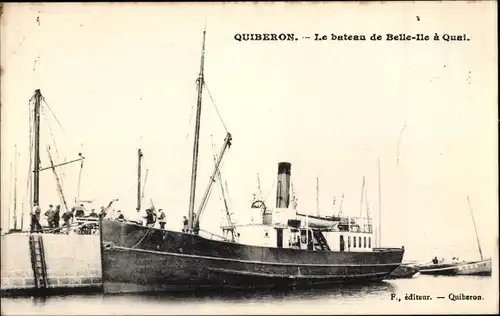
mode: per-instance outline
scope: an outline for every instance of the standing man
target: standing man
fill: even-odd
[[[35,203],[31,216],[31,227],[30,231],[33,233],[34,232],[40,232],[42,231],[42,227],[40,223],[40,218],[41,210],[37,203],[36,205]]]
[[[51,205],[53,204],[49,205],[49,208],[44,214],[46,218],[49,228],[54,228],[53,223],[53,218],[54,214],[53,205]]]
[[[146,209],[146,217],[145,215],[146,221],[146,226],[149,227],[154,227],[154,225],[156,221],[155,214],[154,214],[152,209]]]
[[[159,214],[158,219],[160,226],[161,229],[165,229],[166,221],[166,216],[163,210],[161,209],[159,209]]]
[[[60,211],[60,205],[57,205],[52,218],[53,227],[55,228],[59,228],[60,224],[60,216],[61,218]]]
[[[188,220],[186,216],[183,216],[183,227],[182,232],[188,232]]]

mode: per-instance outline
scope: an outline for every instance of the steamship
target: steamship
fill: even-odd
[[[188,225],[182,232],[143,226],[128,222],[100,219],[102,268],[104,293],[113,293],[192,290],[229,288],[252,289],[256,288],[309,287],[333,283],[381,281],[402,263],[404,248],[375,248],[373,241],[372,225],[370,219],[342,217],[332,219],[334,226],[309,225],[307,220],[297,217],[296,211],[290,204],[291,164],[287,162],[278,162],[276,202],[276,208],[268,208],[263,201],[254,201],[247,212],[260,212],[258,219],[248,224],[229,224],[223,227],[220,240],[202,236],[199,229],[200,217],[211,191],[211,187],[220,173],[219,168],[222,159],[233,138],[228,132],[220,153],[216,158],[214,169],[198,209],[194,210],[201,105],[204,76],[205,31],[204,30],[200,70],[197,82],[198,93],[188,218]]]

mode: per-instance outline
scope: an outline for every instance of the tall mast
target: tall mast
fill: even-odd
[[[39,205],[39,185],[40,179],[39,175],[40,169],[40,105],[42,96],[40,89],[36,89],[34,93],[34,121],[33,125],[34,135],[34,154],[33,161],[34,159],[33,182],[33,192],[32,209],[35,205]]]
[[[141,203],[142,199],[141,192],[141,160],[143,155],[141,149],[138,149],[138,171],[137,190],[137,205],[136,210],[139,212],[141,209]]]
[[[320,215],[319,210],[319,176],[317,176],[316,179],[316,211],[318,217]]]
[[[14,183],[14,195],[13,200],[14,198],[13,212],[14,230],[17,230],[17,155],[18,157],[17,149],[17,145],[15,145],[15,151],[14,170],[14,178],[15,176]]]
[[[365,176],[363,176],[361,192],[360,203],[360,218],[362,218],[362,212],[363,200],[365,188]]]
[[[11,220],[10,216],[13,199],[13,191],[12,182],[10,183],[9,192],[9,215],[8,220],[6,226],[7,226],[7,230],[10,230],[11,224]],[[11,160],[10,165],[9,178],[9,182],[12,181],[13,175],[13,163]]]
[[[203,86],[204,82],[204,71],[205,39],[206,29],[204,29],[203,34],[202,51],[201,55],[200,68],[199,75],[197,79],[197,108],[196,115],[195,130],[193,150],[192,171],[191,176],[190,197],[189,201],[188,224],[188,228],[190,232],[193,230],[193,219],[196,187],[197,169],[198,165],[199,143],[200,124],[202,99]]]
[[[335,216],[336,215],[335,210],[336,198],[334,195],[333,200],[333,211],[332,216]]]
[[[81,183],[81,179],[82,175],[83,167],[84,160],[82,158],[81,162],[80,169],[78,177],[77,188],[77,194],[75,203],[77,203],[77,201],[80,201]]]
[[[343,207],[342,209],[343,205],[344,197],[344,192],[341,197],[341,203],[340,201],[339,211],[338,215],[341,216],[343,215]]]
[[[381,213],[381,188],[380,169],[380,158],[377,158],[378,174],[378,207],[379,211],[378,230],[378,246],[381,247],[381,241],[382,243],[381,234],[381,224],[382,220]]]
[[[22,200],[21,201],[21,215],[20,224],[20,228],[21,232],[23,230],[24,216],[24,204]]]
[[[367,190],[365,186],[365,195],[364,193],[365,199],[366,215],[368,221],[371,222],[371,217],[369,204],[367,194]]]
[[[478,248],[481,259],[481,260],[485,260],[483,258],[482,250],[480,244],[479,238],[476,225],[474,216],[471,205],[470,200],[468,195],[467,194],[468,205],[469,203],[469,208],[473,222],[474,227],[476,236],[477,244],[478,244]]]

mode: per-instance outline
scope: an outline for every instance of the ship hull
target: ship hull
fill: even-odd
[[[462,263],[442,265],[431,265],[423,267],[419,270],[421,274],[430,275],[446,275],[450,276],[461,275],[491,276],[491,259],[487,259],[482,261]]]
[[[491,268],[491,258],[477,262],[473,262],[469,264],[461,266],[457,269],[457,275],[468,275],[487,276],[491,276],[492,271]]]
[[[388,279],[402,279],[413,278],[417,276],[419,272],[419,268],[411,265],[407,265],[403,264],[402,265],[395,269],[387,278]]]
[[[369,253],[312,251],[252,246],[206,239],[201,236],[140,226],[132,224],[106,220],[101,223],[103,273],[103,286],[105,293],[196,290],[220,288],[254,289],[262,288],[316,286],[339,283],[379,281],[383,279],[401,264],[404,249],[380,249]]]

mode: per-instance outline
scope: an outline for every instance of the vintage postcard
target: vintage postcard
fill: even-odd
[[[499,312],[498,265],[498,103],[497,1],[401,2],[108,3],[3,3],[1,12],[1,315],[37,315],[268,314],[474,314]]]

